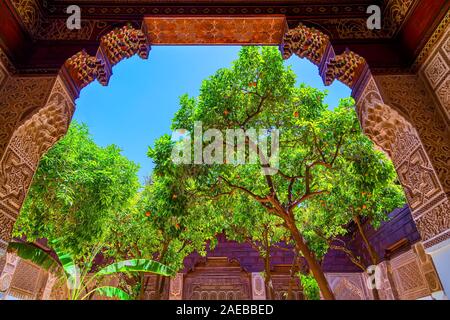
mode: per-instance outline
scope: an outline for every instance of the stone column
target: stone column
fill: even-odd
[[[264,280],[262,276],[259,272],[253,272],[255,273],[251,273],[251,277],[252,295],[252,300],[266,300],[266,291],[265,284]]]

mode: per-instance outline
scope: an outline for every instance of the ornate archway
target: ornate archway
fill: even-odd
[[[391,157],[395,165],[425,247],[431,253],[444,246],[448,249],[450,240],[450,169],[450,145],[448,96],[449,72],[449,32],[448,13],[408,74],[399,75],[373,74],[364,58],[349,49],[337,55],[328,34],[302,24],[289,29],[284,15],[268,15],[261,17],[186,17],[181,18],[153,17],[145,18],[140,29],[130,24],[113,30],[100,37],[98,46],[94,54],[82,50],[68,58],[56,74],[31,77],[19,74],[6,55],[1,51],[0,82],[0,115],[2,122],[0,129],[0,250],[5,251],[14,224],[40,158],[66,131],[74,111],[75,101],[81,89],[95,80],[107,86],[114,65],[124,59],[136,54],[146,59],[150,50],[150,44],[252,44],[279,45],[285,59],[295,55],[309,60],[317,66],[324,83],[328,85],[337,79],[350,87],[357,102],[357,110],[363,129],[373,141]],[[183,37],[172,30],[186,30]],[[186,29],[187,22],[196,27]]]

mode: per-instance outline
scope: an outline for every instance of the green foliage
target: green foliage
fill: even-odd
[[[107,238],[115,213],[127,207],[139,188],[137,174],[138,166],[120,154],[120,148],[113,145],[102,147],[96,145],[89,134],[87,127],[74,121],[71,125],[66,136],[52,148],[48,152],[41,160],[14,230],[14,235],[19,237],[25,234],[30,242],[40,238],[46,238],[50,240],[58,239],[61,249],[71,253],[77,259],[91,250],[93,246]]]
[[[44,269],[50,272],[57,272],[60,266],[58,262],[51,255],[44,251],[31,244],[15,242],[11,242],[8,246],[8,250],[16,253],[20,257],[26,260],[30,261]]]
[[[300,274],[301,284],[303,289],[303,293],[307,301],[308,300],[320,300],[320,292],[319,287],[316,280],[315,280],[313,276]]]
[[[274,48],[244,47],[231,68],[218,70],[215,74],[202,82],[199,97],[182,96],[180,100],[180,108],[172,121],[172,129],[184,129],[193,141],[194,122],[201,122],[204,131],[208,129],[218,129],[225,137],[227,129],[257,130],[280,129],[279,150],[279,169],[272,175],[263,174],[264,162],[261,155],[254,164],[237,165],[225,162],[208,165],[188,164],[174,164],[170,158],[174,142],[167,136],[163,136],[148,153],[155,163],[155,175],[173,187],[173,182],[181,196],[183,208],[174,207],[162,190],[159,197],[160,210],[170,212],[191,212],[200,210],[210,219],[216,216],[226,217],[225,221],[218,220],[231,238],[241,241],[257,241],[262,239],[263,229],[269,227],[270,241],[286,240],[288,234],[306,240],[308,248],[320,259],[329,248],[328,239],[346,232],[346,226],[352,219],[349,208],[369,206],[374,209],[358,213],[369,218],[376,227],[386,217],[386,213],[396,207],[403,204],[403,196],[395,180],[395,173],[391,163],[373,145],[361,131],[352,99],[343,99],[337,107],[331,110],[323,102],[326,93],[304,85],[295,86],[295,76],[291,69],[285,66],[279,52]],[[322,202],[338,206],[339,210],[322,210]],[[246,146],[245,156],[249,160],[251,146]],[[172,211],[166,210],[164,206],[170,206]],[[308,252],[303,252],[303,256],[311,256]],[[208,146],[208,142],[203,141],[203,147]],[[364,196],[370,194],[372,198]]]
[[[125,272],[148,272],[162,275],[167,276],[174,276],[174,271],[170,268],[156,261],[149,260],[145,259],[132,259],[113,263],[103,268],[96,273],[96,276],[100,276],[109,275],[116,273]]]
[[[170,276],[174,275],[175,271],[168,267],[158,262],[146,259],[135,259],[117,262],[109,265],[96,272],[92,273],[93,261],[99,250],[94,250],[91,255],[89,262],[80,267],[74,263],[74,259],[71,254],[58,249],[57,245],[60,241],[53,241],[54,250],[58,257],[59,263],[54,260],[50,254],[41,249],[30,244],[13,242],[9,245],[8,250],[13,251],[23,259],[31,261],[39,266],[60,276],[66,282],[70,300],[83,300],[88,298],[94,293],[123,300],[130,300],[131,296],[119,288],[108,286],[99,286],[105,276],[123,273],[130,274],[142,272],[157,274],[166,276]]]

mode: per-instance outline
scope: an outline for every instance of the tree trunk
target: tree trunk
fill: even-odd
[[[298,256],[298,252],[295,252],[292,265],[290,272],[290,277],[288,291],[287,300],[294,300],[293,297],[293,288],[295,284],[295,269],[297,262]]]
[[[265,279],[264,277],[266,287],[267,289],[267,299],[270,300],[274,300],[275,298],[273,284],[271,276],[270,263],[270,257],[267,251],[265,257],[264,255],[265,265]]]
[[[274,300],[275,298],[273,284],[271,276],[270,261],[270,248],[268,236],[268,228],[266,225],[264,232],[264,245],[263,249],[265,252],[264,258],[265,266],[265,285],[267,289],[267,295],[268,300]]]
[[[372,263],[372,265],[377,265],[379,260],[378,254],[376,252],[370,243],[366,235],[360,219],[359,215],[354,215],[353,219],[356,224],[358,228],[358,232],[359,232],[364,242]],[[373,297],[374,295],[374,300],[380,300],[379,292],[378,291],[376,287],[372,289]]]
[[[147,284],[147,282],[145,280],[145,274],[146,273],[142,272],[140,274],[140,281],[141,285],[139,295],[139,300],[144,300],[145,296],[145,288]]]
[[[164,280],[165,282],[164,276],[162,279],[161,275],[158,274],[156,278],[155,285],[155,294],[154,299],[157,300],[161,300],[162,293],[163,287],[162,289],[161,282],[164,286]],[[161,252],[161,254],[158,260],[159,260],[160,263],[164,263],[164,260],[170,244],[171,240],[169,240],[169,241],[165,243]]]
[[[333,293],[328,284],[328,282],[320,266],[313,253],[305,243],[300,233],[294,223],[290,223],[288,226],[293,238],[296,243],[296,248],[302,255],[306,260],[311,271],[318,284],[322,295],[324,299],[329,300],[334,300],[335,298]]]

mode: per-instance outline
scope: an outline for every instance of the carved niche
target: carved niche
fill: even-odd
[[[194,269],[185,274],[184,279],[183,299],[188,300],[248,300],[252,298],[251,281],[250,274],[243,270],[238,262],[234,261],[230,261],[225,257],[208,257],[203,261],[199,262]]]

